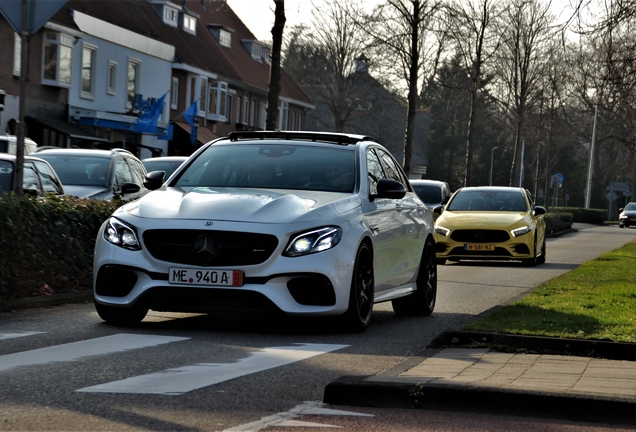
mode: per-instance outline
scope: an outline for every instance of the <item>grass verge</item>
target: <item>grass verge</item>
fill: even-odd
[[[501,308],[484,318],[464,326],[461,330],[565,338],[584,339],[636,343],[636,242],[632,242],[619,249],[603,254],[597,259],[584,264],[574,270],[543,284],[522,299]]]

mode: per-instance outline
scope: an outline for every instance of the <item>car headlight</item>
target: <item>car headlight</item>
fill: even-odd
[[[315,253],[330,249],[338,244],[342,237],[342,229],[334,226],[329,226],[298,234],[293,237],[283,253],[284,256],[293,257]]]
[[[141,246],[134,229],[130,226],[113,217],[108,219],[106,227],[104,231],[104,239],[110,243],[123,248],[133,250],[140,250]]]
[[[450,233],[450,229],[440,226],[436,226],[435,229],[435,231],[439,234],[444,236],[448,236]]]
[[[525,226],[511,230],[511,233],[513,237],[518,237],[532,231],[532,228],[529,226]]]
[[[628,218],[627,217],[625,214],[621,213],[619,216],[619,220],[624,219]]]

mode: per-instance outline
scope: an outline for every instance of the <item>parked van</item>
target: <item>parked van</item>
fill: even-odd
[[[18,154],[17,153],[17,137],[13,135],[0,135],[0,153],[6,153],[14,155]],[[24,141],[24,154],[29,154],[35,151],[38,146],[36,142],[25,136]]]

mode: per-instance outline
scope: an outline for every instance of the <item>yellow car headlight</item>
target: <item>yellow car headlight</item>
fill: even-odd
[[[435,231],[439,234],[444,236],[448,236],[449,235],[451,231],[448,229],[444,227],[440,226],[436,226],[435,229]]]
[[[524,226],[522,227],[511,230],[511,233],[513,237],[518,237],[525,234],[533,230],[532,229],[530,226]]]

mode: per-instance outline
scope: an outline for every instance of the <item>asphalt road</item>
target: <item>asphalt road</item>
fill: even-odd
[[[495,306],[506,303],[526,293],[538,284],[570,270],[581,263],[636,239],[636,230],[620,230],[616,227],[586,226],[579,232],[548,240],[548,259],[545,265],[529,268],[517,263],[452,263],[439,267],[439,292],[436,312],[428,318],[398,318],[393,314],[390,303],[376,306],[371,327],[363,334],[342,333],[334,322],[323,320],[277,319],[250,315],[218,316],[152,313],[136,328],[121,328],[103,324],[91,303],[0,313],[0,430],[233,430],[273,430],[269,420],[280,417],[292,420],[297,409],[321,400],[325,385],[343,375],[372,375],[377,374],[418,353],[443,331],[456,328]],[[417,427],[418,422],[432,422],[447,430],[475,430],[469,416],[456,413],[409,412],[377,410],[376,417],[328,416],[328,422],[343,421],[342,427],[353,430],[432,430]],[[483,429],[572,430],[589,430],[586,425],[537,418],[530,420],[491,415],[485,417]],[[401,425],[392,419],[413,419],[411,425]],[[357,412],[369,413],[374,409],[357,409]]]

